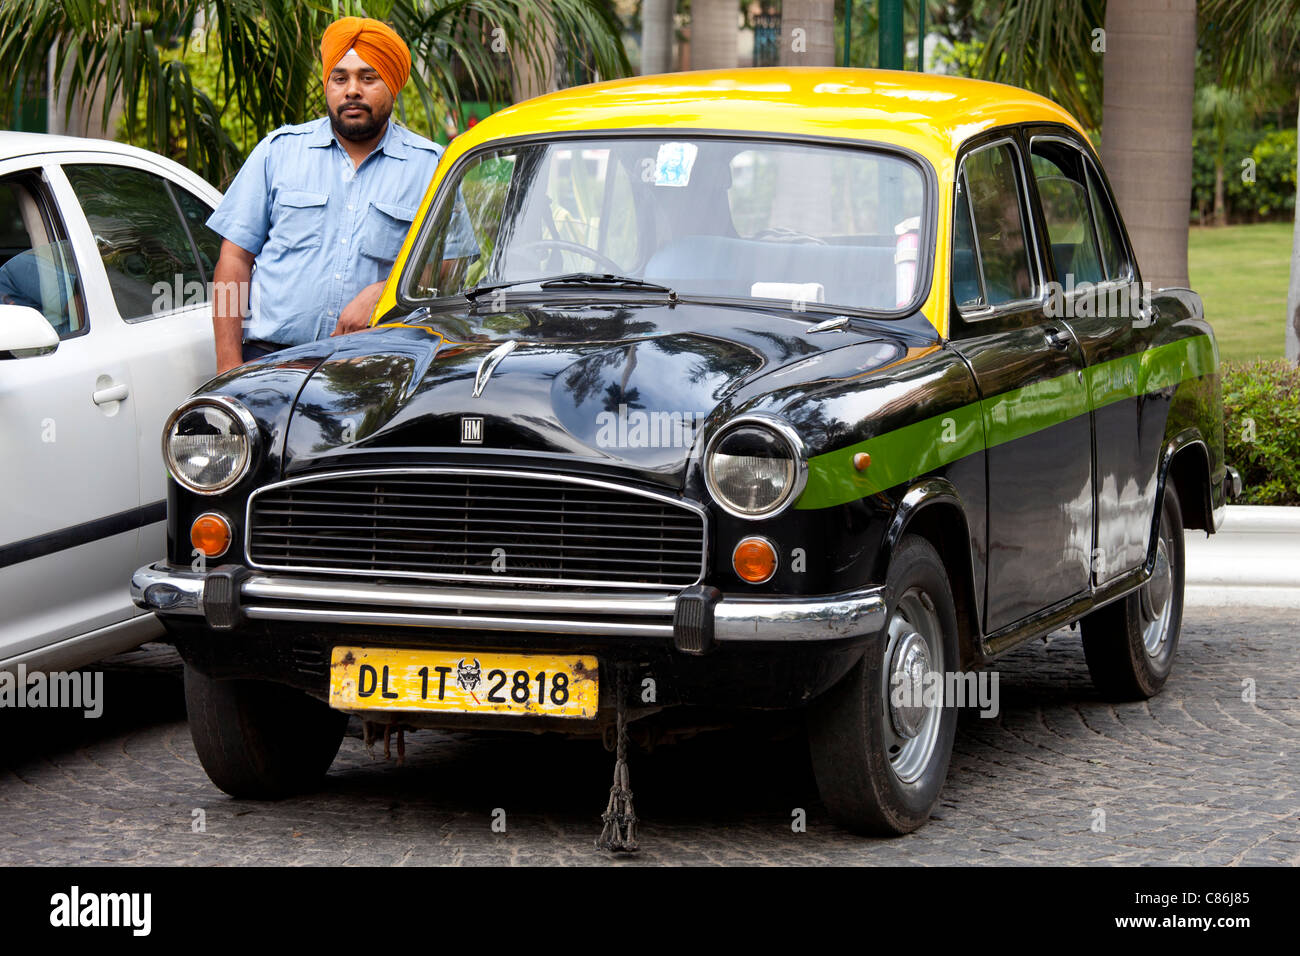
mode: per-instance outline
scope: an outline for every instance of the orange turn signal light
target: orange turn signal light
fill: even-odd
[[[765,538],[755,536],[746,538],[740,541],[733,552],[733,566],[736,573],[742,580],[755,584],[764,583],[772,577],[777,568],[777,555],[774,545]]]
[[[207,557],[214,558],[224,554],[231,543],[232,533],[228,520],[220,514],[211,512],[200,515],[193,523],[191,529],[191,542],[194,548]]]

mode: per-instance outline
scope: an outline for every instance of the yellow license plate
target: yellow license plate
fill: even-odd
[[[487,713],[574,718],[596,718],[598,703],[598,663],[595,657],[536,654],[479,654],[438,651],[351,647],[333,647],[329,703],[334,708],[348,710],[431,711],[474,714]]]

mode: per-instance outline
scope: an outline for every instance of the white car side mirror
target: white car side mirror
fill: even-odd
[[[48,354],[56,349],[59,343],[59,336],[42,314],[32,307],[0,303],[0,359],[19,358]]]

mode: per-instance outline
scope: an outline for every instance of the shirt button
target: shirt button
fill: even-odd
[[[333,275],[336,280],[341,279],[341,274],[337,273]]]
[[[341,244],[346,244],[347,242],[347,237],[343,237],[339,239]]]
[[[353,204],[349,203],[346,207],[347,210],[353,210]]]

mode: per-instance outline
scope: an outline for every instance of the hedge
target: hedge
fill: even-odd
[[[1296,195],[1296,168],[1297,130],[1294,126],[1285,129],[1261,131],[1251,130],[1234,131],[1228,138],[1224,172],[1225,202],[1230,220],[1237,222],[1287,218],[1293,214]],[[1194,133],[1193,170],[1192,221],[1213,222],[1214,165],[1217,148],[1211,132],[1197,129]],[[1254,182],[1244,182],[1242,162],[1246,157],[1254,161]]]
[[[1300,369],[1283,360],[1262,360],[1248,363],[1222,362],[1226,462],[1240,470],[1244,495],[1235,503],[1265,505],[1300,505]]]

